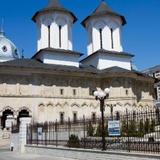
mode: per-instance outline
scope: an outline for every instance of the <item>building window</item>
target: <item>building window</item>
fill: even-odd
[[[127,89],[126,91],[126,95],[128,95],[129,94]]]
[[[102,34],[102,29],[99,29],[100,37],[100,49],[104,48],[103,47],[103,43]]]
[[[73,122],[76,123],[77,121],[77,112],[74,112],[73,115]]]
[[[7,52],[7,47],[5,46],[2,47],[3,52]]]
[[[64,113],[62,112],[60,112],[60,123],[63,124],[64,122]]]
[[[95,122],[96,120],[96,113],[92,113],[92,121]]]
[[[111,27],[111,48],[113,49],[114,48],[113,35],[113,29]]]
[[[62,27],[63,26],[59,25],[59,46],[61,49],[62,43],[62,36],[61,38],[62,34]]]
[[[64,89],[60,89],[60,94],[63,95],[64,95]]]
[[[76,96],[76,89],[73,89],[73,95]]]
[[[136,113],[137,112],[133,111],[133,120],[137,119],[136,118]]]
[[[120,120],[120,113],[118,112],[116,112],[116,120]]]
[[[93,96],[95,91],[95,89],[90,89],[89,91],[89,95]]]
[[[155,74],[155,78],[160,78],[160,72],[156,72]]]
[[[50,49],[50,24],[48,27],[48,46]]]

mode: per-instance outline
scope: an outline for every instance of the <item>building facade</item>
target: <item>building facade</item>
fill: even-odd
[[[70,11],[61,6],[58,0],[49,0],[47,7],[35,13],[32,19],[38,27],[37,53],[30,59],[25,59],[21,57],[17,49],[13,43],[7,39],[3,32],[0,33],[0,57],[1,61],[0,66],[0,123],[3,129],[6,127],[6,121],[8,116],[13,116],[15,123],[19,123],[19,118],[24,117],[31,116],[33,122],[57,121],[63,121],[69,119],[74,120],[80,119],[84,116],[88,118],[94,118],[100,116],[99,102],[94,99],[93,91],[108,88],[110,89],[109,97],[105,102],[105,115],[110,115],[112,111],[117,115],[125,113],[126,109],[131,110],[141,110],[152,109],[154,106],[154,78],[132,69],[132,59],[134,55],[124,52],[121,40],[121,29],[126,23],[125,17],[115,12],[103,1],[99,5],[96,10],[81,23],[86,29],[88,33],[88,52],[85,57],[81,53],[73,51],[72,36],[72,26],[77,19],[75,15]]]
[[[156,101],[155,102],[158,107],[160,107],[160,65],[158,65],[147,69],[143,71],[146,75],[147,74],[152,77],[156,79],[154,87],[155,89],[156,97]]]

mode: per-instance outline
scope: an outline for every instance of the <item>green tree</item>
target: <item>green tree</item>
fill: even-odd
[[[133,136],[133,137],[137,135],[137,130],[136,121],[134,119],[130,121],[128,128],[128,132],[129,136]]]
[[[142,118],[139,123],[138,130],[138,135],[139,137],[143,137],[144,135],[144,124]]]
[[[121,135],[125,137],[126,135],[127,137],[127,133],[128,129],[126,120],[125,118],[122,122],[121,131]]]
[[[147,118],[145,122],[144,128],[145,134],[149,133],[150,131],[150,122],[148,118]]]
[[[150,132],[155,132],[155,128],[156,124],[154,119],[152,119],[150,126]]]
[[[108,137],[109,136],[108,129],[108,121],[106,122],[105,131],[105,136]]]
[[[89,125],[87,127],[87,135],[91,137],[94,136],[94,128],[91,122],[89,122]]]
[[[102,129],[101,122],[100,122],[97,127],[96,131],[96,135],[97,137],[101,137],[102,135]]]

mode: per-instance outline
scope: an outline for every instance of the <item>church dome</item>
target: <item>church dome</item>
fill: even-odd
[[[12,60],[20,58],[20,56],[19,52],[17,48],[10,40],[5,37],[4,32],[0,32],[0,62]]]

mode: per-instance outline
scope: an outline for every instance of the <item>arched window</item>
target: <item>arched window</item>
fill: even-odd
[[[120,120],[120,113],[118,112],[116,112],[116,120]]]
[[[103,47],[103,43],[102,34],[102,28],[99,29],[100,37],[100,49],[104,48]]]
[[[111,48],[114,49],[114,45],[113,38],[113,29],[111,27],[110,31],[111,29]]]
[[[50,49],[50,25],[48,25],[48,46]]]
[[[63,26],[59,25],[59,45],[60,49],[62,45],[62,27]]]

